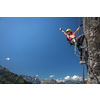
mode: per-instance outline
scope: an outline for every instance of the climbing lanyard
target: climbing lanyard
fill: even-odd
[[[76,53],[76,47],[77,45],[76,38],[74,38],[70,41],[72,41],[74,45],[74,50]]]
[[[74,50],[76,53],[76,50],[77,42],[74,42]]]

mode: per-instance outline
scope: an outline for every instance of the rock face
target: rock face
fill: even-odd
[[[88,74],[87,80],[87,84],[100,84],[100,17],[83,17],[83,34],[85,34],[84,45],[85,46],[88,48],[85,48],[85,61],[88,61],[86,65],[87,70]]]

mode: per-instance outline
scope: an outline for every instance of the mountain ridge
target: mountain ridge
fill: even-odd
[[[21,77],[16,74],[13,73],[6,68],[1,66],[0,64],[0,84],[27,84],[27,82]]]
[[[0,64],[0,84],[82,84],[82,81],[78,81],[70,80],[63,82],[57,82],[56,80],[52,79],[44,79],[40,80],[35,76],[31,77],[33,76],[27,75],[18,75],[11,72],[6,68],[1,66]]]

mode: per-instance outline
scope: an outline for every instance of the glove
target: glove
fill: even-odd
[[[62,31],[62,28],[61,28],[58,30]]]
[[[83,24],[79,25],[82,26],[83,26]]]

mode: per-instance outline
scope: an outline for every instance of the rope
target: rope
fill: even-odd
[[[81,27],[78,33],[78,36],[82,34],[81,30],[83,29]],[[75,53],[73,54],[77,55],[75,56],[82,57],[82,61],[84,59],[84,55],[80,56]],[[83,85],[84,83],[84,63],[83,65]],[[78,19],[78,27],[80,24],[80,16]],[[82,21],[81,19],[81,23],[82,25]]]
[[[82,33],[83,28],[81,27],[79,31],[80,31],[80,36]],[[81,19],[81,23],[79,24],[82,24],[83,23]]]
[[[83,65],[83,85],[84,83],[84,63]]]
[[[82,23],[83,18],[82,21],[79,16],[78,21],[78,28],[83,22]],[[78,36],[82,34],[81,30],[83,30],[83,28],[79,28],[81,29],[78,31]]]
[[[75,41],[74,46],[74,51],[76,52],[77,41],[76,43]],[[78,17],[78,28],[80,25],[80,17]],[[81,33],[81,29],[82,31],[81,27],[80,30],[78,32],[78,37]],[[81,23],[82,25],[82,21],[81,19]]]
[[[80,24],[80,16],[78,19],[78,28]],[[78,30],[78,37],[80,33]]]

